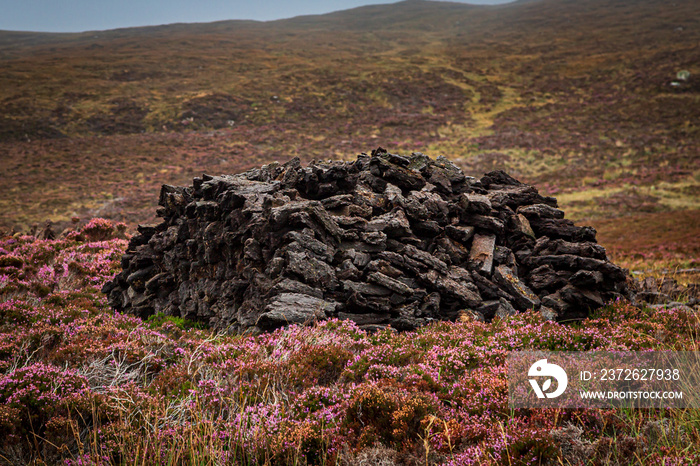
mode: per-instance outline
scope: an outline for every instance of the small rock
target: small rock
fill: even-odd
[[[475,228],[471,226],[449,225],[445,228],[445,232],[452,238],[463,243],[463,244],[467,244],[469,240],[473,237],[475,232]]]
[[[463,209],[468,212],[472,212],[480,214],[487,214],[491,211],[492,207],[491,203],[488,197],[484,195],[475,193],[464,193],[460,200],[460,204]]]
[[[376,218],[369,222],[366,226],[366,231],[381,231],[392,237],[400,237],[409,236],[411,232],[410,224],[404,213],[400,208],[394,211]]]
[[[540,314],[543,318],[544,320],[553,322],[557,321],[558,315],[558,313],[553,309],[546,306],[541,306],[540,309]]]
[[[503,221],[497,218],[490,216],[473,214],[465,217],[465,223],[472,225],[479,229],[487,230],[498,235],[503,235],[505,229],[505,225]]]
[[[517,314],[517,312],[508,301],[503,298],[499,299],[499,305],[496,311],[495,316],[502,319],[507,317],[512,316]],[[548,309],[541,306],[541,312],[543,312],[542,309]]]
[[[473,265],[473,267],[485,273],[490,275],[493,267],[493,259],[496,239],[496,235],[489,235],[475,234],[470,252],[470,261]]]
[[[534,232],[528,220],[525,216],[521,214],[517,214],[517,215],[513,217],[513,224],[514,230],[522,234],[530,237],[535,238]]]
[[[274,328],[290,324],[299,323],[306,323],[318,320],[324,319],[333,313],[337,307],[337,303],[327,301],[303,294],[293,293],[284,293],[274,297],[273,299],[260,316],[256,324],[265,329]]]
[[[596,287],[602,283],[604,279],[603,274],[599,271],[580,270],[573,275],[571,277],[569,280],[571,284],[577,287],[582,288],[592,288]]]
[[[493,276],[495,282],[500,285],[511,295],[515,298],[515,301],[521,310],[538,309],[540,305],[540,300],[537,295],[524,284],[514,273],[510,268],[504,265],[501,265],[495,268]]]
[[[524,215],[526,217],[544,218],[555,219],[564,219],[564,212],[558,209],[545,204],[533,204],[535,205],[522,206],[517,209],[517,213]]]
[[[368,280],[403,295],[409,295],[413,294],[413,289],[399,281],[392,278],[382,273],[378,272],[374,272],[368,276]]]

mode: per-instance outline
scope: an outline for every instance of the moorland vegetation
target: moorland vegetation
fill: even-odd
[[[434,323],[410,332],[366,332],[349,322],[331,320],[312,326],[292,326],[258,336],[229,335],[177,317],[157,315],[145,320],[115,312],[99,289],[120,270],[120,260],[136,224],[152,221],[161,184],[183,185],[202,173],[235,173],[273,161],[347,158],[381,145],[393,152],[446,154],[470,176],[501,169],[557,198],[570,219],[597,227],[598,239],[614,262],[644,274],[686,269],[675,278],[697,282],[700,245],[700,157],[700,5],[694,0],[521,1],[495,8],[413,0],[323,15],[271,22],[229,21],[67,34],[0,32],[0,229],[7,233],[0,241],[0,464],[126,464],[443,464],[448,465],[603,464],[698,465],[700,426],[696,410],[512,410],[508,405],[504,360],[510,351],[527,349],[698,350],[699,315],[682,306],[655,307],[613,301],[582,322],[564,324],[546,321],[532,311],[495,319],[490,325],[475,321]],[[51,219],[58,237],[31,227]]]
[[[698,257],[698,181],[700,70],[698,2],[596,0],[584,2],[541,0],[491,7],[420,1],[365,7],[333,14],[269,22],[230,21],[64,34],[0,32],[0,151],[4,163],[0,175],[0,226],[24,231],[48,218],[66,227],[72,217],[106,217],[134,225],[152,218],[160,184],[182,185],[202,173],[233,173],[274,161],[348,158],[381,145],[394,153],[415,151],[448,155],[469,175],[478,177],[498,167],[558,198],[569,217],[598,227],[600,240],[618,262],[638,268],[694,268]],[[680,86],[672,86],[680,70],[691,74]]]

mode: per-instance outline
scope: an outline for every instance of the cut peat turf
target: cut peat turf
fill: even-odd
[[[274,163],[241,174],[196,177],[192,187],[163,186],[160,199],[161,224],[140,226],[122,261],[124,271],[103,288],[114,308],[144,317],[159,313],[198,321],[232,331],[258,331],[335,317],[352,320],[365,329],[390,327],[409,331],[434,320],[455,320],[469,317],[488,321],[497,315],[534,310],[551,320],[580,319],[610,300],[628,295],[626,271],[607,260],[605,249],[596,243],[594,228],[575,226],[557,207],[557,201],[500,171],[490,172],[479,180],[466,176],[444,156],[432,159],[418,152],[405,158],[379,149],[350,162],[314,162],[303,168],[297,158],[284,164]]]

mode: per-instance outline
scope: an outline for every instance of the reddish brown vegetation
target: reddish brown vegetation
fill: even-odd
[[[676,211],[659,213],[646,213],[628,217],[623,219],[618,218],[594,221],[594,225],[598,228],[600,241],[607,245],[608,252],[614,260],[632,268],[649,268],[654,264],[668,267],[695,268],[700,267],[700,217],[697,211]]]
[[[48,218],[57,221],[96,215],[127,221],[131,226],[149,219],[161,183],[182,184],[197,174],[236,172],[274,160],[348,158],[381,144],[394,152],[445,153],[474,177],[499,168],[550,193],[590,193],[582,206],[562,196],[562,208],[576,210],[576,220],[698,208],[699,94],[698,3],[691,0],[676,1],[672,7],[660,0],[567,2],[544,0],[491,8],[445,3],[412,1],[321,16],[266,23],[228,22],[67,35],[0,33],[0,151],[3,167],[0,176],[0,227],[25,229]],[[689,69],[692,78],[678,86],[671,85],[678,71]],[[610,223],[601,222],[604,238]]]

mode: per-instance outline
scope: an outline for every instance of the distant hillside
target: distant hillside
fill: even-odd
[[[205,24],[184,24],[69,34],[0,33],[0,150],[6,170],[0,171],[0,225],[26,227],[45,218],[66,222],[71,216],[100,215],[134,222],[148,218],[160,183],[186,184],[195,173],[236,171],[273,160],[347,157],[380,144],[395,152],[418,150],[432,154],[446,153],[474,176],[498,167],[557,195],[576,219],[608,218],[623,215],[664,215],[672,211],[694,212],[700,208],[699,144],[700,138],[700,3],[692,0],[669,2],[658,0],[532,0],[491,7],[411,0],[394,4],[369,6],[328,14],[267,22],[227,21]],[[673,83],[681,69],[691,72],[689,80]]]

